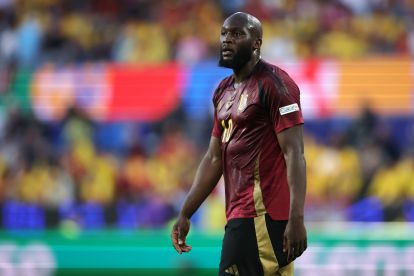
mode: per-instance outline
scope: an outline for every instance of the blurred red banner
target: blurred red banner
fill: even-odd
[[[162,119],[175,109],[179,104],[181,97],[182,86],[184,82],[182,71],[177,64],[165,64],[163,65],[152,65],[144,67],[140,67],[128,65],[114,65],[110,66],[110,83],[113,90],[113,96],[109,108],[107,116],[108,119],[122,120],[137,119],[147,121],[152,121]]]
[[[181,68],[175,64],[167,64],[144,66],[94,64],[83,64],[85,65],[59,67],[48,65],[41,68],[34,73],[31,88],[31,96],[34,109],[37,115],[44,120],[58,120],[63,118],[68,108],[72,106],[80,107],[88,113],[92,118],[100,120],[133,120],[152,121],[162,119],[174,110],[179,104],[181,97],[182,86],[184,82]]]

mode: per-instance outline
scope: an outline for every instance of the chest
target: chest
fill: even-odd
[[[217,109],[217,117],[220,122],[224,128],[230,120],[236,125],[241,126],[245,125],[258,118],[258,116],[261,116],[263,111],[260,104],[259,93],[257,86],[251,83],[247,83],[249,84],[241,85],[236,88],[231,87],[222,92],[222,96],[219,100],[216,107]]]

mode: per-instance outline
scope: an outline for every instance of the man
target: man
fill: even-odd
[[[304,156],[302,117],[299,90],[293,80],[281,69],[260,59],[260,49],[262,42],[262,29],[260,21],[251,15],[244,13],[235,13],[226,19],[222,27],[220,39],[221,45],[220,66],[231,68],[234,74],[226,78],[220,83],[213,96],[215,111],[212,135],[208,149],[198,168],[195,179],[172,231],[172,242],[178,253],[189,252],[192,248],[184,242],[190,227],[190,218],[214,188],[223,173],[225,183],[227,223],[222,248],[219,275],[293,275],[293,260],[301,255],[307,247],[307,239],[304,224],[304,205],[306,189],[306,166]]]

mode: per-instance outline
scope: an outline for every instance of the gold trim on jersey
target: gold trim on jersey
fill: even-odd
[[[272,276],[276,275],[279,269],[279,265],[274,252],[273,248],[267,228],[266,224],[265,215],[261,215],[254,218],[255,229],[258,247],[259,257],[263,268],[264,276]]]
[[[254,186],[253,195],[255,208],[257,216],[265,215],[266,211],[263,201],[263,197],[261,188],[260,183],[261,185],[259,170],[260,154],[259,154],[256,161],[254,172]]]
[[[264,276],[293,276],[293,263],[290,264],[280,269],[270,238],[267,228],[266,221],[266,211],[263,200],[263,196],[260,184],[261,184],[260,175],[260,165],[259,167],[260,159],[260,153],[256,161],[254,172],[254,188],[253,193],[254,201],[257,217],[254,218],[255,229],[257,242],[258,246],[259,256],[264,272]]]

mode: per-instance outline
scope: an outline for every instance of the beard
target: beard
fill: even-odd
[[[224,60],[222,52],[220,50],[220,57],[218,65],[221,67],[230,68],[236,71],[240,70],[241,68],[249,62],[252,57],[253,54],[250,47],[248,45],[241,47],[240,47],[238,51],[234,53],[233,57],[230,59]]]

